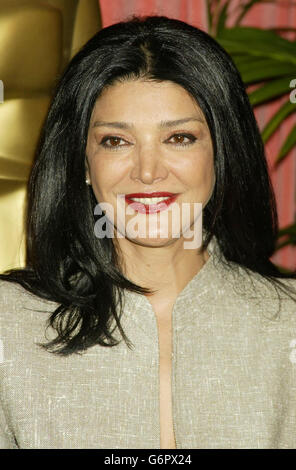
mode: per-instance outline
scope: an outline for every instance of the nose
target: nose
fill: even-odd
[[[134,156],[133,166],[131,174],[131,178],[134,180],[137,180],[145,184],[152,184],[159,181],[166,179],[168,174],[168,169],[166,163],[162,157],[160,148],[156,145],[149,144],[144,146],[139,147]]]

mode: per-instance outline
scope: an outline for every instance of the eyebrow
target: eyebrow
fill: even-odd
[[[189,118],[185,118],[177,120],[165,121],[161,121],[158,125],[158,127],[163,128],[174,127],[174,126],[182,124],[193,121],[197,121],[203,123],[205,123],[204,119],[197,117],[187,117]],[[95,121],[93,125],[93,127],[108,127],[124,129],[130,129],[134,127],[133,124],[126,122],[117,122]]]

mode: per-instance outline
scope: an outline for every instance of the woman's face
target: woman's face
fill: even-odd
[[[114,226],[117,237],[126,238],[132,242],[147,246],[164,246],[178,241],[186,230],[192,228],[196,218],[193,206],[200,202],[204,208],[211,196],[215,182],[212,141],[204,115],[195,101],[187,91],[177,84],[168,81],[162,82],[133,80],[117,83],[105,89],[97,100],[91,116],[86,152],[87,158],[87,174],[98,202],[109,204],[101,207]],[[159,200],[151,199],[151,193],[160,193]],[[185,217],[185,203],[190,208]],[[179,221],[177,215],[178,211],[180,215]]]

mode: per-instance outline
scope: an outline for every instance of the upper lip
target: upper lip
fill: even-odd
[[[126,194],[125,197],[132,198],[137,198],[162,197],[171,197],[176,195],[178,193],[162,192],[153,192],[151,193],[136,193]]]

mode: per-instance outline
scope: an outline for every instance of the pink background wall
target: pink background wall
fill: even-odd
[[[177,18],[207,31],[205,0],[99,0],[102,14],[103,27],[125,19],[131,15],[163,15],[173,18]],[[279,217],[280,227],[293,223],[295,215],[296,160],[296,149],[292,150],[286,159],[278,168],[274,168],[275,158],[283,142],[296,120],[295,114],[289,119],[269,141],[266,146],[266,153],[273,185],[275,190]],[[248,13],[243,21],[244,25],[266,28],[285,27],[289,26],[296,28],[296,2],[291,0],[279,0],[274,2],[254,6]],[[254,112],[261,130],[267,120],[273,115],[282,103],[289,99],[288,95],[279,101],[268,105],[261,106]],[[296,269],[296,248],[286,247],[274,255],[273,259],[276,263],[291,269]],[[233,6],[234,10],[241,0],[235,0]],[[231,17],[229,27],[232,22]]]

